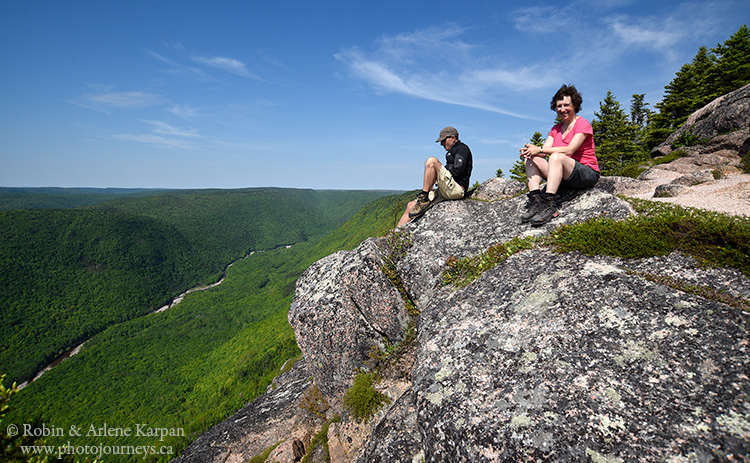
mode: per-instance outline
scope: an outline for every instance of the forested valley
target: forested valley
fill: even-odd
[[[284,362],[299,353],[286,317],[297,277],[314,261],[337,250],[353,248],[368,236],[383,235],[392,225],[409,198],[371,191],[321,191],[266,188],[237,190],[157,191],[142,196],[125,197],[71,209],[17,209],[0,211],[3,233],[0,244],[3,271],[0,301],[2,344],[0,373],[7,375],[4,385],[27,380],[59,354],[87,340],[81,351],[17,393],[4,422],[52,424],[61,427],[110,424],[121,427],[144,423],[154,427],[182,428],[186,435],[158,442],[179,449],[196,436],[262,392]],[[188,288],[218,281],[227,269],[223,283],[209,290],[189,294],[181,303],[161,313],[151,313]],[[106,445],[132,444],[132,439],[107,438]],[[94,445],[102,440],[93,438],[75,443]],[[61,444],[50,437],[47,444]]]

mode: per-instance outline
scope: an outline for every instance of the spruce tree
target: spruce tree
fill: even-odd
[[[718,44],[712,51],[715,56],[715,63],[708,72],[705,81],[704,95],[702,101],[703,105],[720,96],[740,88],[750,82],[750,30],[744,24],[739,30],[722,44]]]
[[[546,140],[546,139],[542,134],[541,132],[537,131],[536,130],[529,142],[539,147],[543,146],[543,145]]]
[[[600,104],[599,112],[595,112],[596,119],[592,123],[597,157],[602,174],[607,175],[616,174],[620,168],[641,161],[643,152],[637,143],[638,131],[637,127],[631,122],[613,93],[609,90],[605,98]]]
[[[650,104],[644,102],[645,94],[633,94],[631,101],[631,119],[632,123],[642,128],[647,124],[652,113],[647,107]]]
[[[525,168],[525,164],[523,160],[519,159],[511,166],[510,171],[510,178],[521,182],[525,184],[527,183],[527,180]]]
[[[723,43],[710,50],[702,46],[691,62],[682,66],[673,79],[665,88],[665,95],[661,102],[656,105],[657,112],[651,118],[644,139],[648,148],[652,148],[663,141],[686,121],[690,114],[704,106],[714,99],[750,83],[750,30],[743,24],[738,31]]]
[[[641,152],[646,153],[644,142],[646,132],[646,128],[653,113],[648,107],[649,103],[644,102],[645,94],[634,94],[631,100],[630,113],[631,121],[635,129],[635,137],[634,142],[639,145]]]

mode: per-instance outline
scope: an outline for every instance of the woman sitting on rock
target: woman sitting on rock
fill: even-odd
[[[600,174],[595,151],[592,125],[585,119],[576,114],[581,109],[582,97],[574,86],[563,85],[556,93],[551,101],[551,109],[556,111],[562,122],[553,127],[542,147],[529,143],[520,149],[520,157],[525,160],[525,167],[528,183],[529,210],[521,216],[522,222],[529,222],[534,226],[544,225],[558,214],[560,199],[558,192],[561,183],[573,189],[582,189],[592,187],[598,182]],[[541,178],[546,179],[545,193],[540,190]]]

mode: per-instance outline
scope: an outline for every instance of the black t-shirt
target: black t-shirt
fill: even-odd
[[[445,167],[450,173],[454,180],[466,190],[469,189],[470,176],[472,171],[473,165],[472,155],[468,146],[461,141],[457,141],[446,154],[446,162]]]

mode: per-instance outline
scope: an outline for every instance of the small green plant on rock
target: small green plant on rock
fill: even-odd
[[[384,404],[390,403],[390,399],[385,395],[375,389],[374,384],[380,379],[376,373],[360,371],[355,378],[353,386],[346,392],[343,399],[345,408],[351,413],[357,422],[365,422],[371,418]]]
[[[617,221],[605,217],[595,218],[582,223],[562,225],[546,237],[515,238],[507,242],[494,245],[481,254],[461,259],[448,258],[443,275],[444,284],[463,288],[483,273],[517,252],[535,247],[547,247],[556,252],[579,252],[589,255],[608,255],[626,258],[643,258],[669,254],[676,250],[692,256],[706,265],[734,268],[750,276],[750,219],[743,216],[736,216],[653,201],[625,198],[634,208],[639,215],[625,220]]]
[[[672,147],[676,148],[684,146],[693,146],[699,144],[701,141],[697,135],[693,134],[691,130],[687,130],[677,137],[677,139],[672,143]]]
[[[314,382],[313,385],[304,392],[300,400],[300,408],[307,411],[312,415],[324,420],[326,419],[326,414],[330,407],[328,403],[318,387]]]
[[[531,237],[522,238],[516,237],[506,242],[495,244],[479,255],[460,259],[450,256],[446,262],[446,268],[443,273],[443,283],[446,285],[453,285],[457,287],[462,287],[466,286],[477,278],[485,271],[491,268],[512,255],[523,250],[530,249],[542,243],[541,238]]]
[[[372,370],[377,372],[382,377],[392,379],[410,379],[416,354],[416,349],[415,342],[417,337],[416,320],[412,319],[408,324],[405,332],[404,339],[396,343],[392,343],[386,338],[384,338],[384,347],[380,348],[376,346],[372,346],[369,356],[374,363]]]
[[[270,453],[284,441],[280,441],[265,449],[264,452],[251,458],[247,463],[263,463],[267,460]]]
[[[684,157],[688,154],[685,150],[679,149],[673,151],[668,155],[656,158],[653,161],[653,165],[657,165],[670,163],[675,160]]]
[[[330,425],[333,423],[341,421],[340,417],[336,416],[325,423],[319,432],[315,434],[304,457],[299,461],[302,463],[312,463],[313,457],[316,453],[318,448],[322,448],[322,456],[324,461],[331,462],[328,443],[328,433]]]
[[[419,315],[419,311],[407,292],[397,271],[395,262],[399,259],[405,256],[412,244],[411,233],[401,230],[391,230],[383,239],[379,246],[383,263],[381,270],[398,291],[402,298],[409,314],[413,316]]]

